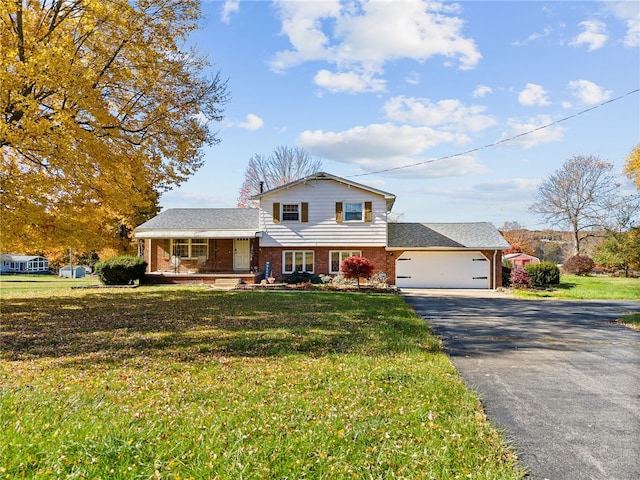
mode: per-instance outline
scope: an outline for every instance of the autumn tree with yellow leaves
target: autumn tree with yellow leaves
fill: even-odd
[[[199,0],[3,0],[0,4],[0,204],[2,220],[0,244],[3,251],[34,252],[64,246],[80,251],[121,248],[132,228],[157,212],[158,194],[182,183],[203,164],[203,147],[220,142],[210,123],[222,120],[222,112],[228,96],[226,83],[217,72],[207,76],[208,62],[185,44],[196,27],[200,16]]]
[[[626,158],[625,167],[625,171],[628,177],[635,181],[637,188],[640,189],[640,142],[628,155]]]

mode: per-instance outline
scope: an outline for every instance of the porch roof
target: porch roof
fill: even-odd
[[[259,222],[258,209],[244,208],[210,208],[196,209],[187,208],[183,209],[170,209],[163,212],[136,228],[134,238],[224,238],[255,237],[259,229]]]

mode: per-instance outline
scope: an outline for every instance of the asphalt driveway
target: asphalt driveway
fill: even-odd
[[[612,322],[626,311],[640,311],[640,302],[622,301],[594,301],[522,300],[494,292],[403,290],[403,294],[419,315],[431,324],[436,335],[442,338],[445,349],[466,383],[479,394],[489,417],[497,428],[504,430],[507,440],[516,448],[520,461],[533,479],[570,480],[634,480],[640,478],[640,333]]]

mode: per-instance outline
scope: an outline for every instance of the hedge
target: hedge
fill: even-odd
[[[126,285],[133,284],[136,280],[140,280],[143,277],[148,263],[139,257],[127,256],[115,256],[96,263],[95,268],[95,272],[101,281],[107,285]]]

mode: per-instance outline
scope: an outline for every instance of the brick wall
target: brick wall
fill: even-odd
[[[394,262],[388,262],[389,256],[384,247],[371,247],[355,248],[333,247],[297,248],[265,247],[259,249],[259,255],[260,263],[258,266],[258,271],[264,271],[266,262],[270,262],[272,274],[276,279],[281,280],[285,278],[288,274],[282,274],[282,252],[295,250],[314,251],[314,275],[326,275],[330,274],[330,251],[343,250],[360,250],[362,255],[373,263],[375,269],[374,273],[386,272],[389,277],[388,265]]]
[[[180,271],[192,270],[197,270],[202,273],[229,272],[233,272],[233,264],[234,244],[233,239],[210,239],[208,249],[208,257],[204,266],[198,268],[197,259],[182,259],[180,265]],[[148,263],[148,267],[147,272],[166,271],[173,271],[174,269],[170,262],[170,252],[165,251],[165,239],[147,239],[145,242],[145,259]],[[256,239],[251,239],[251,250],[253,254],[251,261],[251,268],[258,265],[257,248],[258,243]]]

